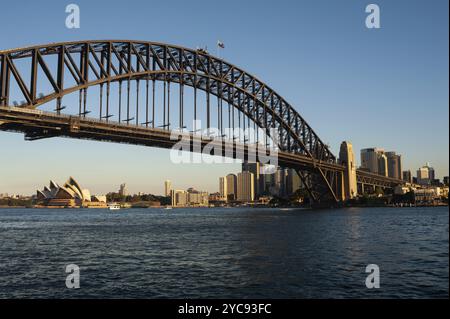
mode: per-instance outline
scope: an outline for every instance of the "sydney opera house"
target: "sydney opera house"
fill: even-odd
[[[88,189],[82,189],[77,181],[71,176],[66,183],[62,187],[53,181],[50,181],[49,187],[45,186],[43,190],[38,190],[36,197],[36,204],[39,205],[53,207],[106,207],[106,196],[91,196]]]

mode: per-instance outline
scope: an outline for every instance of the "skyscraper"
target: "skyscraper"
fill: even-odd
[[[387,157],[383,151],[378,154],[378,174],[384,176],[388,176],[388,166]]]
[[[378,173],[378,165],[379,167],[378,160],[378,149],[376,148],[369,148],[367,149],[362,149],[361,152],[361,167],[373,173]]]
[[[253,173],[246,171],[242,171],[244,172],[238,173],[237,182],[237,197],[238,201],[245,202],[249,202],[254,201],[254,177]]]
[[[299,176],[295,170],[293,169],[289,169],[287,170],[286,183],[286,191],[287,195],[291,195],[295,193],[297,190],[301,188],[301,180]]]
[[[228,196],[227,178],[228,177],[220,177],[219,180],[219,190],[221,198],[225,200],[226,201],[228,201],[227,194]]]
[[[227,200],[236,200],[237,198],[237,176],[234,174],[229,174],[226,176],[227,184]]]
[[[405,171],[403,171],[403,177],[402,175],[403,181],[404,181],[408,183],[412,184],[413,180],[411,171],[409,170]]]
[[[264,174],[260,174],[261,172],[262,164],[261,166],[259,162],[251,163],[247,162],[243,162],[242,165],[242,172],[247,171],[247,172],[251,172],[254,176],[254,183],[253,188],[254,186],[255,197],[257,197],[261,195],[264,191]]]
[[[286,182],[287,173],[285,169],[284,168],[280,168],[275,172],[274,177],[274,191],[272,191],[272,194],[278,196],[283,197],[287,195]]]
[[[386,152],[387,162],[388,172],[388,176],[392,178],[398,179],[402,179],[402,170],[401,159],[401,155],[396,154],[396,152]]]
[[[388,167],[387,158],[385,154],[383,149],[375,148],[370,148],[361,150],[361,167],[371,172],[384,176],[388,176]]]
[[[421,185],[428,185],[432,183],[435,178],[435,173],[434,168],[430,167],[428,162],[427,164],[423,166],[417,170],[417,183]]]
[[[166,197],[171,196],[171,192],[172,188],[171,182],[170,180],[166,180],[165,183],[165,195]]]

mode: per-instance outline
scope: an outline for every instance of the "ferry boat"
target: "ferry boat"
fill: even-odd
[[[120,204],[115,203],[112,203],[108,204],[109,211],[110,210],[120,210],[121,208]]]

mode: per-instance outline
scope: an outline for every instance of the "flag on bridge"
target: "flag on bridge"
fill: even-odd
[[[223,49],[225,48],[225,47],[224,43],[219,40],[217,43],[217,46]]]

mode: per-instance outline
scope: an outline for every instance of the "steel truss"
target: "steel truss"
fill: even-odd
[[[170,101],[165,100],[170,98],[170,83],[179,84],[179,128],[184,127],[183,93],[186,86],[206,92],[207,106],[207,127],[211,126],[212,105],[210,95],[217,97],[218,103],[218,121],[222,124],[223,114],[223,103],[230,105],[246,116],[248,122],[264,130],[270,137],[272,128],[279,134],[278,145],[280,151],[305,156],[311,160],[311,166],[308,171],[298,170],[299,174],[313,197],[316,201],[338,200],[338,171],[324,169],[322,164],[335,164],[336,159],[327,146],[302,117],[288,102],[262,81],[236,66],[210,55],[203,50],[194,50],[177,46],[151,42],[106,40],[108,41],[88,41],[57,43],[10,50],[0,51],[0,106],[10,106],[10,94],[11,78],[15,80],[23,96],[24,102],[20,107],[28,109],[34,109],[51,101],[56,101],[55,113],[59,114],[63,111],[62,98],[70,93],[79,92],[79,117],[85,117],[89,112],[86,104],[88,89],[93,86],[100,86],[100,118],[106,122],[112,116],[110,108],[110,91],[112,83],[120,83],[119,94],[122,95],[122,84],[125,84],[125,92],[128,98],[126,108],[126,118],[118,121],[149,127],[155,127],[155,105],[150,105],[148,96],[155,93],[155,81],[164,82],[164,128],[169,129],[171,125],[170,114],[176,110],[170,110]],[[145,102],[145,120],[139,118],[137,109],[135,118],[130,116],[130,81],[144,81],[147,98]],[[25,59],[30,60],[29,82],[16,66],[16,62]],[[38,82],[44,80],[50,83],[52,90],[49,94],[39,95],[37,91]],[[57,57],[56,71],[45,62],[47,56]],[[63,79],[68,73],[77,85],[66,86]],[[33,139],[39,137],[32,134],[27,137]],[[141,104],[137,100],[136,109]],[[246,125],[244,117],[241,124]]]

